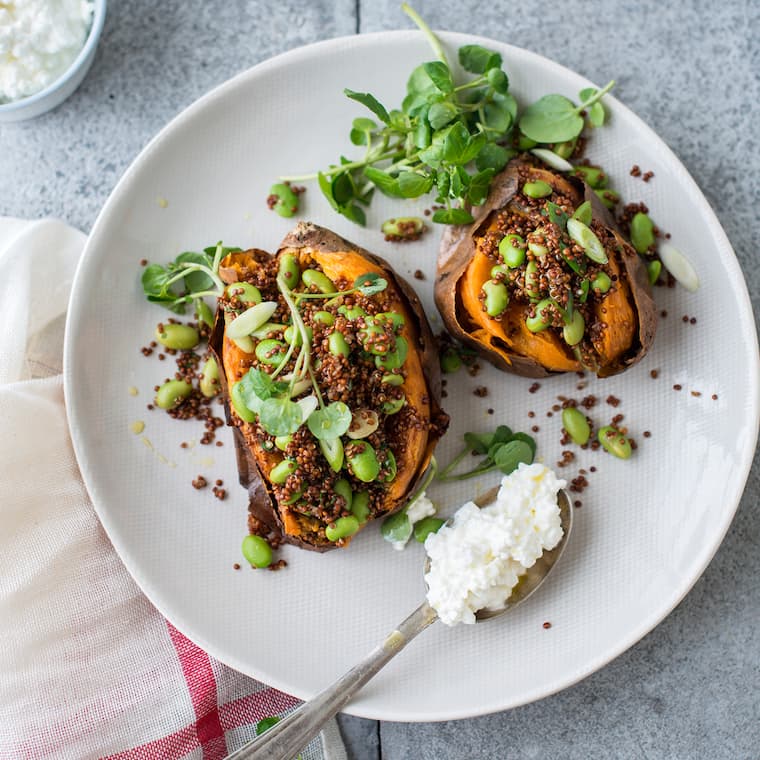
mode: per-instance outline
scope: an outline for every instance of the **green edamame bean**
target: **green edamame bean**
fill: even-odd
[[[581,313],[576,308],[573,312],[570,322],[563,327],[563,337],[566,343],[571,346],[577,345],[582,339],[585,332],[585,321]]]
[[[376,356],[387,354],[391,349],[391,340],[382,325],[376,322],[374,318],[368,316],[364,318],[365,326],[359,329],[357,334],[364,350]]]
[[[553,151],[562,158],[567,160],[571,157],[575,149],[577,141],[577,137],[572,140],[559,143],[555,143],[553,147]]]
[[[600,443],[607,452],[621,459],[627,459],[631,457],[632,449],[629,439],[613,426],[605,426],[598,431],[597,437]]]
[[[542,299],[535,307],[535,316],[526,318],[526,325],[529,330],[534,333],[540,332],[548,328],[551,322],[551,315],[544,311],[553,304],[550,299]]]
[[[289,498],[283,501],[285,505],[291,505],[296,503],[302,497],[306,487],[302,487]]]
[[[394,386],[398,386],[402,385],[404,381],[404,377],[398,374],[388,373],[381,378],[381,382],[387,384]]]
[[[274,445],[281,451],[285,451],[292,439],[292,435],[286,435],[284,436],[279,436],[275,437],[274,441]]]
[[[620,196],[616,191],[605,188],[606,189],[598,189],[594,190],[595,193],[606,208],[607,208],[613,211],[620,200]]]
[[[572,440],[577,444],[582,446],[588,442],[590,435],[590,426],[584,414],[575,407],[566,407],[562,412],[562,423],[563,427]]]
[[[517,148],[522,151],[526,151],[531,149],[535,147],[538,143],[534,140],[522,134],[519,134],[517,142]]]
[[[178,350],[188,350],[193,348],[198,345],[200,338],[199,334],[196,328],[186,325],[170,323],[165,323],[156,326],[155,336],[157,341],[168,348]]]
[[[416,523],[413,530],[415,539],[420,543],[424,543],[429,534],[437,532],[443,525],[445,521],[439,518],[428,516]]]
[[[327,539],[334,542],[352,535],[356,533],[359,529],[359,522],[355,516],[340,517],[335,522],[326,526],[325,533]]]
[[[339,478],[335,483],[332,490],[339,496],[343,498],[345,502],[345,509],[351,511],[352,511],[352,498],[353,496],[351,487],[348,481],[344,478]]]
[[[381,410],[387,415],[392,415],[398,413],[402,409],[406,402],[405,395],[399,398],[395,398],[385,402],[381,406]]]
[[[285,483],[290,475],[294,473],[298,466],[297,461],[290,459],[284,459],[273,467],[269,474],[269,479],[272,483],[280,485]]]
[[[650,284],[653,285],[657,282],[660,276],[662,268],[662,262],[658,259],[654,259],[646,263],[647,268],[648,276]]]
[[[509,268],[505,265],[501,264],[497,264],[492,267],[490,271],[490,275],[491,279],[496,280],[506,280],[509,275]]]
[[[313,321],[328,326],[332,326],[335,321],[335,317],[331,312],[325,311],[316,311],[312,316]]]
[[[257,304],[262,302],[262,296],[258,288],[247,282],[235,282],[227,286],[226,291],[227,296],[231,298],[236,297],[243,303],[248,304]]]
[[[292,290],[299,284],[301,275],[300,267],[297,258],[294,254],[288,253],[280,256],[278,271],[278,276],[283,278],[287,286]]]
[[[453,347],[448,347],[440,354],[440,364],[442,372],[447,374],[451,374],[459,370],[462,365],[462,359]]]
[[[573,214],[571,218],[577,219],[587,226],[592,222],[592,206],[590,201],[585,201],[581,204],[580,204]]]
[[[199,323],[203,323],[212,328],[214,324],[214,315],[211,309],[203,299],[199,298],[195,300],[195,316]]]
[[[353,321],[360,317],[364,317],[367,316],[365,310],[358,306],[350,307],[343,305],[338,308],[338,313],[342,314],[344,317],[350,321]]]
[[[192,385],[184,380],[169,380],[160,387],[156,394],[155,403],[159,408],[166,409],[170,409],[178,406],[189,396],[192,391]]]
[[[207,398],[211,398],[218,394],[220,389],[218,365],[214,358],[210,357],[205,363],[201,372],[201,378],[199,384],[200,389],[203,395]]]
[[[323,273],[312,269],[303,270],[301,277],[303,283],[306,288],[315,288],[323,294],[336,293],[336,288],[333,282]]]
[[[523,185],[522,190],[523,194],[531,198],[536,199],[547,197],[552,194],[553,190],[549,184],[541,180],[537,180],[535,181],[527,182]]]
[[[519,267],[524,261],[526,253],[525,254],[526,243],[522,236],[515,234],[508,234],[503,238],[499,244],[499,252],[503,260],[508,267],[513,268]]]
[[[349,469],[355,477],[363,482],[371,482],[377,479],[380,469],[380,465],[374,448],[365,442],[355,445],[352,449],[352,455],[348,456],[347,459]]]
[[[283,335],[285,342],[289,345],[295,341],[296,348],[302,346],[302,336],[300,330],[297,330],[294,325],[289,325],[285,330]],[[313,341],[313,329],[307,325],[306,330],[307,337],[310,343]]]
[[[288,184],[282,183],[276,183],[270,189],[269,199],[270,207],[281,216],[288,218],[293,216],[298,210],[299,204],[299,200],[298,196]]]
[[[243,540],[241,547],[242,554],[246,561],[253,566],[259,568],[264,568],[269,566],[272,562],[273,554],[271,547],[265,539],[257,535],[248,535]]]
[[[328,349],[332,355],[348,357],[350,353],[350,348],[343,334],[337,331],[333,331],[328,338]]]
[[[286,345],[281,341],[273,339],[266,339],[259,342],[255,348],[255,354],[258,360],[265,364],[273,366],[278,365],[284,356],[287,350]]]
[[[507,288],[502,282],[497,282],[493,280],[488,280],[483,284],[482,289],[485,294],[484,305],[489,316],[496,317],[500,315],[506,310],[509,300]]]
[[[368,519],[370,513],[369,506],[369,495],[367,491],[353,492],[352,500],[351,511],[358,521],[362,524]]]
[[[425,225],[422,219],[415,217],[394,217],[383,222],[381,226],[381,230],[386,237],[395,240],[417,240],[425,230]]]
[[[535,261],[529,261],[526,265],[524,279],[524,289],[527,295],[531,298],[536,298],[540,297],[538,267]]]
[[[230,389],[230,400],[234,410],[241,419],[245,422],[252,423],[255,419],[255,413],[247,407],[241,392],[240,382],[235,382]]]
[[[392,482],[395,478],[397,474],[397,463],[394,455],[390,448],[386,448],[381,451],[380,456],[382,463],[383,476],[381,480],[387,483]]]
[[[546,240],[546,231],[542,228],[538,228],[528,235],[528,249],[536,256],[540,257],[546,255],[549,249],[545,244]]]
[[[654,225],[650,217],[646,214],[642,212],[637,212],[631,220],[630,227],[630,238],[633,246],[639,254],[643,254],[655,243],[654,229]]]
[[[579,165],[574,168],[573,174],[582,178],[588,185],[594,189],[601,189],[605,188],[607,181],[607,176],[601,168],[597,166],[591,166]]]
[[[390,323],[395,331],[397,331],[405,325],[405,320],[402,315],[395,312],[382,312],[374,315],[373,319],[376,324],[383,325]]]
[[[598,293],[606,293],[610,290],[612,283],[611,278],[604,272],[598,272],[593,278],[591,282],[591,288]]]

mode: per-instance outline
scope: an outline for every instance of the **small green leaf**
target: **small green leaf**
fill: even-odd
[[[416,198],[429,192],[433,184],[433,180],[432,176],[426,176],[418,174],[414,172],[402,172],[398,178],[398,187],[401,195],[405,198]]]
[[[385,108],[374,96],[369,93],[364,93],[356,92],[346,88],[344,93],[347,97],[360,103],[366,107],[380,119],[384,124],[390,124],[390,116]]]
[[[495,430],[493,436],[493,442],[505,443],[512,439],[513,435],[512,429],[505,425],[499,425]]]
[[[407,82],[407,93],[410,95],[426,95],[435,90],[436,87],[426,69],[423,63],[413,70]],[[403,109],[408,113],[408,108]]]
[[[288,398],[271,397],[262,402],[259,409],[259,422],[266,432],[274,436],[283,436],[295,433],[303,422],[301,409],[296,402],[292,401]]]
[[[433,130],[437,130],[443,128],[455,119],[460,113],[459,109],[453,104],[447,101],[444,101],[430,106],[427,117],[429,123]]]
[[[344,205],[350,202],[354,197],[354,187],[350,177],[347,173],[342,173],[336,175],[332,182],[332,188],[331,186],[332,195],[338,205]]]
[[[507,149],[494,143],[487,143],[480,151],[475,160],[476,166],[479,170],[492,169],[496,172],[501,171],[506,165],[510,159],[516,155],[516,151]]]
[[[386,196],[398,198],[404,197],[399,187],[399,180],[386,172],[371,166],[364,167],[364,176],[369,180]]]
[[[451,73],[448,66],[441,61],[434,61],[423,64],[424,69],[435,86],[442,94],[450,94],[453,90],[453,83]]]
[[[443,142],[443,151],[442,158],[447,162],[453,164],[463,164],[467,162],[467,150],[470,143],[470,136],[468,131],[464,125],[458,122],[447,129]]]
[[[597,128],[603,126],[606,118],[604,107],[601,102],[596,102],[587,109],[587,117],[592,126]]]
[[[513,116],[503,103],[493,102],[486,104],[483,108],[485,126],[500,133],[505,133],[512,127],[513,121]]]
[[[337,211],[351,221],[361,226],[366,226],[366,215],[363,209],[354,203],[349,205],[339,207]]]
[[[352,414],[348,406],[344,402],[337,401],[331,403],[323,409],[318,409],[310,414],[307,420],[307,424],[312,434],[319,440],[329,440],[339,438],[347,432],[352,420]]]
[[[491,433],[485,433],[481,434],[468,432],[464,434],[464,440],[469,449],[479,454],[486,455],[493,441],[494,435]]]
[[[462,224],[468,224],[474,221],[473,217],[469,212],[464,209],[458,208],[450,208],[446,209],[439,209],[435,211],[432,217],[432,221],[437,223],[461,225]]]
[[[159,264],[150,264],[142,271],[141,281],[144,292],[147,295],[160,296],[166,292],[167,284],[166,284],[170,277],[170,273],[164,267]]]
[[[495,455],[494,462],[500,471],[506,475],[512,472],[522,463],[530,464],[533,460],[533,453],[529,445],[522,441],[518,440],[514,440],[501,446]]]
[[[511,436],[510,441],[520,441],[527,444],[530,448],[532,452],[533,457],[535,457],[537,446],[534,438],[527,434],[522,432],[516,432]]]
[[[361,130],[351,129],[349,136],[352,144],[359,146],[366,145],[368,140],[367,133]]]
[[[428,123],[425,119],[420,119],[413,132],[413,141],[415,146],[419,149],[427,148],[431,143],[431,129]]]
[[[332,183],[323,172],[318,172],[318,184],[323,194],[327,199],[334,210],[339,211],[339,207],[332,194]]]
[[[502,64],[502,60],[501,55],[478,45],[467,45],[460,47],[458,53],[459,63],[465,71],[477,74],[483,74],[491,69],[498,69]]]
[[[481,171],[472,177],[466,196],[467,200],[473,205],[481,205],[485,200],[487,196],[491,181],[495,173],[494,169],[489,168]]]
[[[352,128],[357,130],[364,131],[371,131],[377,128],[377,124],[372,120],[368,118],[362,117],[353,119]]]
[[[508,93],[509,85],[509,79],[506,73],[499,68],[490,68],[487,73],[487,79],[490,86],[497,92],[504,94]]]
[[[358,290],[365,296],[371,296],[386,289],[388,284],[386,279],[374,272],[369,272],[357,277],[354,282],[352,287]]]
[[[272,716],[264,718],[257,723],[255,729],[255,735],[259,736],[267,730],[277,724],[281,719],[277,716]]]
[[[464,165],[475,159],[482,149],[487,143],[487,136],[483,133],[482,133],[470,138],[463,154],[461,157],[461,164]]]
[[[581,133],[584,123],[583,118],[577,114],[575,110],[576,106],[568,99],[560,95],[552,94],[543,97],[526,108],[519,122],[521,132],[529,138],[541,143],[552,143],[572,140]]]

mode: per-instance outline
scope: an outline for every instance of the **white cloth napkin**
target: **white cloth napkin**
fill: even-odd
[[[28,222],[0,217],[0,305],[3,317],[0,332],[0,674],[0,760],[15,758],[82,758],[113,757],[140,760],[159,758],[222,758],[255,735],[255,725],[261,718],[285,713],[298,704],[297,700],[236,672],[209,657],[162,618],[141,593],[118,558],[99,523],[82,482],[70,442],[60,376],[65,314],[75,268],[86,236],[55,220]],[[302,754],[304,760],[345,760],[345,753],[335,721]]]

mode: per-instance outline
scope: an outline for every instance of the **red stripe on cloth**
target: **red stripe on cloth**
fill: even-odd
[[[299,700],[272,688],[265,688],[261,690],[219,707],[219,713],[222,726],[226,730],[248,724],[253,724],[266,717],[277,715],[299,704]]]
[[[129,749],[107,757],[102,760],[158,760],[162,758],[179,758],[187,755],[199,747],[197,734],[194,723],[174,733],[140,746]]]
[[[203,751],[203,760],[222,760],[226,754],[226,744],[219,714],[216,680],[212,668],[209,655],[184,636],[167,621],[168,630],[182,669],[196,716],[195,726],[197,737]]]

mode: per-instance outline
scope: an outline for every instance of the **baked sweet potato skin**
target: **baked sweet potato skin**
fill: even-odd
[[[521,307],[511,303],[503,319],[486,321],[469,311],[463,302],[463,286],[469,268],[478,255],[477,242],[489,228],[498,212],[507,208],[519,212],[524,211],[519,190],[519,171],[529,170],[531,180],[542,180],[572,200],[575,208],[585,201],[591,202],[594,219],[605,227],[605,247],[610,255],[609,270],[619,276],[620,287],[613,288],[603,304],[604,312],[612,320],[620,316],[620,308],[616,314],[615,303],[623,295],[631,313],[630,324],[630,345],[595,368],[599,377],[611,376],[623,371],[640,360],[653,342],[657,321],[657,314],[645,266],[630,244],[623,238],[613,218],[590,187],[577,177],[564,176],[543,168],[524,155],[512,160],[502,172],[494,178],[488,198],[483,205],[472,209],[475,220],[470,225],[448,227],[444,232],[439,251],[435,289],[435,303],[451,335],[471,348],[500,369],[527,377],[543,377],[561,372],[588,369],[570,353],[554,362],[543,362],[535,355],[542,356],[541,342],[552,341],[551,335],[516,332],[514,341],[507,336],[505,328],[516,329],[514,320],[519,316],[523,325],[525,316],[514,314]],[[603,343],[597,341],[594,348],[603,348]],[[524,350],[528,345],[535,350],[530,353]],[[549,348],[553,352],[557,347],[554,342]]]
[[[352,281],[358,275],[372,271],[380,273],[389,283],[389,290],[396,300],[397,307],[406,317],[403,334],[408,340],[410,349],[405,370],[414,369],[414,378],[407,371],[407,381],[404,385],[407,396],[414,394],[414,413],[423,416],[428,423],[424,430],[414,431],[415,444],[397,453],[398,473],[388,488],[382,514],[389,514],[401,508],[419,484],[430,462],[436,443],[446,430],[448,418],[440,407],[441,381],[436,344],[418,297],[407,283],[395,273],[386,261],[347,241],[330,231],[309,223],[301,223],[283,240],[276,256],[288,253],[318,263],[328,277]],[[268,453],[261,448],[256,423],[246,423],[237,416],[229,403],[229,386],[238,380],[247,364],[244,352],[225,335],[225,318],[219,309],[210,343],[222,371],[220,375],[228,424],[233,425],[240,483],[248,490],[250,515],[257,527],[263,526],[281,540],[310,550],[325,551],[336,548],[337,544],[329,541],[315,541],[313,535],[303,536],[299,527],[304,520],[316,519],[291,513],[285,505],[279,505],[268,474],[281,457],[276,453]],[[253,250],[229,255],[219,270],[225,282],[242,281],[251,269],[271,261],[272,256],[262,251]]]

